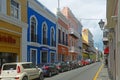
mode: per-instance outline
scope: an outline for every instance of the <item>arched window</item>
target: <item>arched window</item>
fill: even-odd
[[[31,20],[31,26],[30,24],[31,32],[31,42],[36,42],[37,40],[37,34],[36,36],[37,31],[36,28],[37,30],[36,25],[36,21],[35,17],[32,17]]]
[[[47,27],[45,23],[43,25],[43,31],[42,29],[43,35],[42,33],[42,38],[43,42],[42,40],[43,44],[47,44]]]
[[[51,46],[55,46],[55,39],[53,38],[55,38],[54,34],[55,36],[54,29],[52,27],[51,32]]]

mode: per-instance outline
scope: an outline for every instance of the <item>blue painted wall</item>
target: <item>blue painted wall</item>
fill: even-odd
[[[39,53],[43,50],[44,52],[44,49],[47,49],[48,53],[48,62],[50,62],[50,52],[54,52],[56,57],[56,50],[54,50],[50,49],[51,45],[50,44],[50,38],[51,40],[50,33],[51,27],[53,27],[55,31],[54,30],[55,34],[55,37],[54,35],[55,39],[55,43],[56,41],[56,23],[55,23],[51,21],[45,17],[38,13],[34,10],[29,7],[28,8],[28,30],[27,37],[27,41],[30,42],[30,20],[31,16],[35,16],[38,23],[37,24],[37,38],[38,36],[37,40],[37,44],[40,44],[40,47],[36,47],[32,45],[28,45],[27,48],[27,60],[30,61],[30,49],[33,48],[31,49],[36,49],[37,51],[37,64],[39,64],[41,59],[41,53]],[[42,44],[42,26],[43,22],[46,22],[48,31],[47,34],[48,35],[47,38],[48,38],[47,41],[48,41],[47,44],[48,47],[44,47],[46,46]]]

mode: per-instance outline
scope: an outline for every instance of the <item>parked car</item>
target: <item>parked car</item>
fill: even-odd
[[[79,67],[80,67],[84,66],[82,65],[82,61],[80,59],[78,62]]]
[[[0,75],[1,73],[1,66],[0,68]]]
[[[58,74],[59,72],[56,66],[57,65],[55,65],[51,63],[45,63],[47,64],[42,64],[42,67],[44,76],[49,76],[50,77],[55,74]]]
[[[69,66],[64,62],[56,62],[54,63],[59,71],[60,72],[62,72],[70,70]]]
[[[85,60],[87,65],[89,65],[91,63],[90,59],[87,59]]]
[[[71,70],[74,69],[74,65],[72,61],[67,61],[66,64],[69,65],[69,69]]]
[[[81,65],[83,66],[87,65],[86,61],[85,60],[81,60]]]
[[[0,78],[0,80],[31,80],[35,79],[40,80],[44,80],[43,73],[42,69],[39,68],[32,64],[32,62],[16,62],[14,63],[6,63],[2,65],[1,73]]]
[[[78,61],[72,61],[72,62],[74,69],[79,67]]]

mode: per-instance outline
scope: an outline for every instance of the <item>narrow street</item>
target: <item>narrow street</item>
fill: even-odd
[[[93,80],[93,78],[98,70],[99,66],[100,68],[101,63],[100,62],[96,62],[96,63],[91,64],[77,69],[62,73],[59,74],[54,76],[45,78],[45,80]]]

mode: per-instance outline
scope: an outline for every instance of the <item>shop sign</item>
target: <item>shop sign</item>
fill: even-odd
[[[16,42],[16,40],[10,36],[0,35],[0,42],[10,43],[11,44],[15,44]]]

